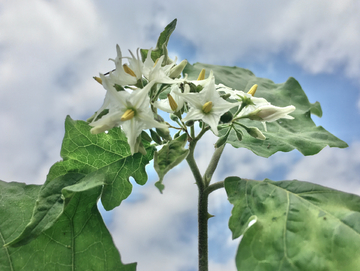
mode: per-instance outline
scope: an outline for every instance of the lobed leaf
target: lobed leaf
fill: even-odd
[[[297,109],[291,114],[295,119],[291,120],[285,119],[279,119],[278,121],[267,123],[267,131],[263,131],[264,129],[260,122],[247,120],[242,120],[243,124],[249,127],[255,126],[261,130],[266,137],[266,140],[255,139],[246,133],[244,133],[242,141],[239,141],[234,131],[231,132],[227,140],[233,147],[238,148],[242,147],[247,148],[256,154],[263,157],[268,157],[279,151],[287,152],[296,149],[305,155],[313,155],[319,152],[326,146],[344,148],[348,146],[345,142],[339,139],[320,126],[316,126],[311,117],[312,114],[322,117],[322,111],[319,102],[311,104],[306,95],[299,84],[295,79],[290,77],[285,83],[277,84],[268,79],[256,77],[252,72],[246,69],[235,67],[220,66],[197,63],[193,65],[188,64],[184,70],[188,75],[190,79],[196,79],[202,68],[208,71],[213,70],[217,84],[221,83],[231,88],[247,92],[254,84],[259,84],[255,96],[264,98],[274,105],[284,107],[290,105],[294,105]],[[227,130],[223,128],[219,127],[219,137],[223,136]]]
[[[103,205],[106,210],[110,210],[121,204],[121,201],[128,197],[132,190],[132,184],[128,181],[131,175],[139,185],[145,185],[147,178],[145,167],[153,157],[153,153],[155,149],[149,142],[143,141],[144,146],[148,155],[143,155],[139,153],[132,155],[125,135],[120,128],[113,128],[107,134],[105,133],[94,135],[89,132],[91,127],[85,121],[74,121],[68,116],[65,122],[65,134],[61,151],[61,156],[63,160],[53,165],[50,170],[44,186],[51,185],[51,180],[70,173],[78,173],[86,175],[92,172],[99,171],[105,175],[105,183],[102,194],[101,199]]]
[[[51,168],[47,177],[47,180],[40,190],[30,221],[23,230],[20,235],[8,245],[19,246],[27,243],[38,237],[41,233],[51,228],[63,215],[65,211],[69,212],[68,201],[72,199],[74,193],[73,189],[77,189],[81,188],[83,192],[98,187],[98,193],[97,198],[93,198],[95,205],[100,195],[105,209],[109,210],[117,206],[131,193],[132,185],[129,181],[129,177],[133,176],[136,182],[142,185],[146,183],[147,179],[147,175],[145,171],[145,167],[149,162],[153,155],[154,147],[150,146],[148,142],[143,141],[147,151],[147,156],[138,153],[132,156],[125,136],[119,128],[114,128],[107,134],[92,135],[89,131],[90,127],[86,122],[73,120],[68,116],[65,123],[65,133],[61,153],[63,160],[54,164]]]
[[[354,271],[359,270],[360,260],[358,256],[360,252],[360,197],[310,183],[297,181],[284,181],[274,182],[267,179],[263,181],[255,181],[243,179],[236,177],[227,177],[225,181],[225,187],[229,200],[234,206],[229,223],[229,227],[233,234],[233,239],[243,235],[236,256],[236,263],[238,270],[259,270],[298,271],[318,270],[334,271],[341,270]],[[251,220],[257,220],[249,229],[248,225]]]
[[[4,271],[31,270],[45,270],[49,271],[56,270],[64,271],[79,270],[107,270],[132,271],[136,270],[136,263],[124,265],[98,210],[96,203],[101,191],[101,182],[95,177],[92,183],[85,182],[80,185],[68,186],[66,194],[66,208],[63,213],[50,229],[43,231],[36,240],[20,247],[2,246],[19,235],[31,216],[31,212],[35,204],[41,189],[39,185],[28,185],[21,183],[8,183],[0,181],[0,263],[0,270]]]

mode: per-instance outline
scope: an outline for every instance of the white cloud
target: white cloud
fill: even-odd
[[[304,157],[295,164],[287,176],[287,179],[296,179],[311,182],[336,189],[346,192],[360,195],[360,182],[359,178],[360,172],[360,158],[359,154],[360,148],[360,142],[357,141],[352,143],[347,149],[326,148],[315,156]]]
[[[0,76],[1,91],[0,96],[1,105],[0,109],[1,123],[1,130],[7,132],[1,136],[0,147],[2,151],[0,156],[1,178],[8,181],[12,180],[41,183],[46,178],[44,174],[52,163],[59,159],[59,153],[63,132],[63,124],[66,114],[74,112],[80,113],[90,109],[88,104],[93,105],[91,93],[95,93],[96,84],[89,88],[90,75],[87,83],[84,79],[84,75],[88,75],[90,69],[82,66],[86,63],[86,57],[91,57],[91,48],[95,45],[98,38],[105,27],[100,25],[94,6],[90,1],[34,1],[28,5],[21,1],[11,1],[2,7],[0,22],[1,31],[0,36],[1,53]],[[81,109],[74,110],[73,105],[65,100],[70,100]],[[87,95],[87,103],[84,102],[85,90],[91,94]],[[77,87],[76,95],[68,96]],[[47,169],[38,169],[45,165]],[[97,99],[101,99],[102,95],[98,95]],[[79,97],[80,92],[83,97]]]
[[[136,261],[138,264],[138,270],[179,270],[196,266],[197,258],[197,254],[196,219],[197,195],[197,188],[188,170],[184,174],[184,169],[179,168],[170,173],[164,181],[166,187],[162,196],[152,183],[149,183],[144,187],[141,198],[143,199],[135,203],[127,203],[126,201],[118,208],[114,212],[114,221],[110,226],[115,242],[121,254],[123,262],[127,263]]]
[[[198,49],[196,60],[211,63],[232,64],[239,59],[269,60],[270,55],[286,52],[289,60],[297,63],[307,71],[313,73],[333,72],[344,68],[345,74],[351,77],[357,77],[360,73],[360,54],[358,50],[360,46],[360,21],[358,15],[360,8],[360,3],[351,0],[343,1],[286,1],[282,0],[272,1],[227,1],[209,1],[206,5],[201,1],[196,2],[190,1],[180,2],[168,1],[163,4],[166,16],[170,22],[171,18],[179,17],[178,32],[185,38],[195,44]]]

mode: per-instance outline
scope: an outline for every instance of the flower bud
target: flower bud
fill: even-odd
[[[186,124],[184,125],[188,126],[188,127],[193,125],[194,123],[194,121],[192,120],[190,120],[184,123]]]
[[[181,63],[175,66],[176,67],[171,68],[169,77],[173,79],[176,78],[178,78],[181,74],[188,62],[186,61],[188,60],[184,60],[180,62]]]
[[[293,117],[288,115],[290,113],[294,111],[295,107],[291,105],[289,106],[283,107],[279,107],[271,105],[265,105],[252,112],[247,116],[249,119],[256,120],[271,122],[276,120],[280,118],[293,119]]]
[[[220,121],[224,123],[228,123],[232,121],[233,117],[232,113],[229,111],[227,112],[226,112],[220,117]]]
[[[221,136],[217,141],[214,146],[216,147],[214,148],[218,148],[226,143],[227,140],[230,132],[231,131],[231,127],[230,129],[229,127],[225,135]]]
[[[172,139],[170,135],[170,132],[168,128],[156,128],[156,131],[164,140],[169,141]]]
[[[178,116],[177,116],[174,114],[170,114],[170,119],[173,121],[177,121],[178,120]]]
[[[250,128],[247,127],[245,128],[249,135],[257,139],[264,140],[267,138],[264,135],[258,128],[254,127],[250,127]]]
[[[151,137],[157,144],[161,145],[162,143],[162,141],[160,137],[156,132],[151,129],[150,128],[150,133]]]
[[[147,140],[145,141],[151,142],[152,140],[152,138],[144,131],[142,131],[141,134],[142,139]]]

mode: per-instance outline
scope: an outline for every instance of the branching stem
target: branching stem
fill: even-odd
[[[225,144],[215,150],[212,158],[203,177],[202,177],[195,160],[194,155],[195,147],[197,142],[208,129],[209,128],[203,128],[199,134],[189,143],[189,153],[186,160],[190,168],[195,179],[196,183],[198,187],[198,219],[198,257],[199,271],[208,271],[208,220],[210,217],[208,213],[208,197],[210,193],[224,186],[224,182],[218,182],[210,185],[210,181],[217,166],[221,155],[223,151]]]

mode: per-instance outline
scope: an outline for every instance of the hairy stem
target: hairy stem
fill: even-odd
[[[208,166],[203,177],[206,186],[210,184],[211,179],[214,172],[215,171],[219,161],[222,153],[226,144],[223,144],[223,145],[215,149],[214,153]]]
[[[216,149],[211,160],[203,177],[202,177],[194,158],[194,153],[195,147],[197,142],[206,131],[204,128],[197,137],[190,142],[189,147],[189,153],[186,160],[191,170],[196,182],[198,189],[198,255],[198,263],[199,271],[208,271],[208,221],[209,217],[208,210],[208,197],[211,192],[224,186],[223,182],[220,182],[209,185],[213,174],[217,166],[225,145],[222,146]]]

